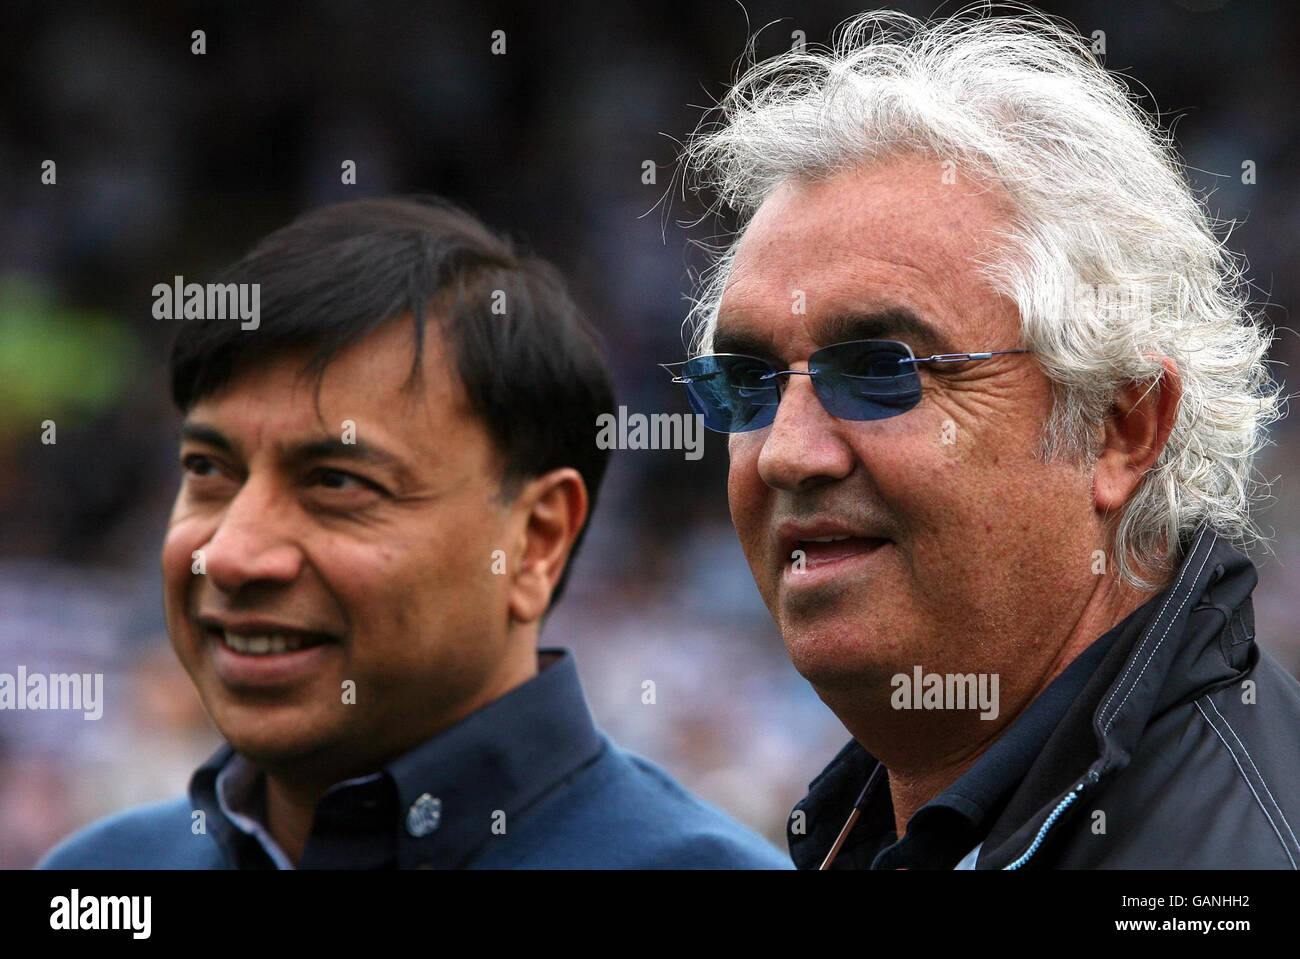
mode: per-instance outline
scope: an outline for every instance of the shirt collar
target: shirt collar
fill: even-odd
[[[252,764],[236,753],[231,752],[226,763],[218,769],[214,785],[216,801],[222,815],[240,831],[255,840],[275,867],[281,869],[292,869],[293,865],[264,826],[265,814],[264,777]]]
[[[436,868],[462,866],[483,846],[505,834],[509,822],[599,753],[604,746],[587,707],[572,653],[561,649],[542,649],[538,675],[371,774],[334,785],[321,797],[300,867],[344,868],[387,866]],[[256,801],[261,776],[227,744],[194,774],[189,791],[197,809],[206,810],[214,838],[240,868],[274,868],[279,863]]]

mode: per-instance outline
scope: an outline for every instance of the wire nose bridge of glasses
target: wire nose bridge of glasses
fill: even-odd
[[[805,375],[810,377],[814,377],[818,375],[820,370],[811,369],[806,371],[790,370],[776,370],[760,375],[759,379],[764,381],[774,379],[782,376],[797,375]]]

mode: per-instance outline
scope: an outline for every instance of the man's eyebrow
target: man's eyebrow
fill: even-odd
[[[778,365],[783,365],[771,346],[764,338],[752,334],[742,329],[733,329],[719,324],[713,335],[712,346],[713,352],[720,354],[738,354],[752,356],[771,361]]]
[[[327,438],[294,445],[286,449],[287,457],[294,460],[305,461],[340,458],[372,465],[391,468],[403,473],[407,471],[406,464],[399,456],[381,447],[359,441],[346,442],[340,438]]]
[[[281,452],[286,461],[293,463],[308,463],[320,460],[346,460],[355,463],[389,471],[399,489],[412,489],[419,486],[418,478],[412,469],[402,457],[382,447],[357,440],[346,442],[340,438],[330,437],[287,446]]]
[[[341,438],[330,437],[294,444],[282,444],[278,450],[286,461],[301,463],[324,459],[343,459],[393,470],[402,481],[411,481],[413,475],[404,460],[399,456],[379,446],[359,441],[346,442]],[[238,447],[222,433],[213,427],[199,423],[184,423],[181,428],[181,438],[206,444],[235,455],[239,455]]]
[[[834,315],[818,323],[815,330],[819,346],[855,340],[882,339],[900,340],[908,344],[918,356],[956,352],[945,335],[934,326],[906,307],[892,307],[887,309],[867,312],[851,312]]]
[[[945,335],[907,307],[891,307],[879,310],[842,312],[817,322],[814,329],[819,347],[849,341],[876,339],[896,339],[907,343],[918,356],[955,352]],[[713,339],[713,352],[743,354],[784,363],[766,339],[745,330],[726,327],[720,322]]]
[[[236,447],[225,435],[215,428],[205,424],[189,422],[182,423],[179,438],[205,444],[233,454],[238,452]]]

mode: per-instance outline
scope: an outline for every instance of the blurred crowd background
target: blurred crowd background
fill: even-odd
[[[0,867],[23,868],[73,828],[134,803],[178,794],[219,740],[169,649],[162,623],[157,552],[178,478],[175,426],[163,376],[173,325],[151,319],[152,286],[177,274],[205,276],[308,207],[368,195],[429,191],[451,197],[559,265],[607,340],[620,403],[638,411],[686,409],[655,362],[681,359],[690,272],[705,262],[686,242],[711,238],[715,225],[682,226],[701,211],[698,199],[663,204],[679,143],[724,89],[751,31],[760,27],[759,57],[789,46],[794,29],[820,43],[859,3],[720,0],[493,4],[475,0],[401,2],[44,4],[8,3],[0,17],[0,613],[0,672],[104,672],[107,707],[97,723],[70,712],[0,712]],[[787,812],[848,735],[792,668],[756,591],[727,516],[724,443],[710,433],[702,462],[671,451],[617,452],[567,595],[544,629],[543,644],[572,646],[598,722],[624,745],[661,763],[686,785],[783,845]],[[1249,259],[1265,321],[1276,328],[1273,374],[1286,383],[1298,349],[1289,310],[1300,292],[1300,123],[1300,11],[1285,4],[1119,1],[1048,3],[1086,34],[1104,30],[1108,62],[1171,121],[1194,183],[1219,217],[1239,221],[1230,245]],[[1300,673],[1300,449],[1294,417],[1278,423],[1258,469],[1275,484],[1260,518],[1272,548],[1252,553],[1262,576],[1255,597],[1260,643]],[[490,33],[506,31],[506,55],[490,55]],[[57,444],[40,443],[43,420],[57,421]],[[57,185],[41,184],[41,163],[56,160]],[[356,161],[357,185],[340,183],[340,164]],[[936,4],[901,2],[894,7],[925,17]],[[641,703],[642,680],[656,681],[657,704]],[[206,54],[191,54],[192,30],[206,31]],[[1256,161],[1257,184],[1241,183],[1242,161]],[[659,164],[656,184],[642,183],[643,161]]]

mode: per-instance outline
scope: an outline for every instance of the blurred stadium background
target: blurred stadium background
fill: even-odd
[[[666,218],[656,204],[667,190],[677,146],[731,77],[749,30],[763,25],[759,56],[787,47],[796,28],[818,43],[860,3],[707,0],[703,2],[507,4],[443,0],[424,2],[238,4],[138,2],[121,7],[8,3],[0,17],[0,493],[0,671],[104,672],[107,709],[98,723],[74,713],[0,712],[0,867],[24,868],[71,829],[130,804],[177,794],[218,741],[163,634],[157,552],[179,474],[163,368],[174,327],[151,318],[151,286],[178,274],[204,276],[301,211],[329,201],[388,193],[435,192],[456,200],[561,266],[608,342],[620,402],[637,411],[686,409],[655,363],[680,358],[689,268],[703,262],[685,243],[711,234],[677,225],[700,208],[677,197]],[[543,644],[573,646],[599,724],[782,847],[787,812],[848,735],[791,667],[752,582],[726,513],[724,445],[710,433],[703,461],[687,462],[681,452],[617,452],[567,595],[544,630]],[[1049,3],[1045,9],[1106,35],[1107,62],[1170,117],[1193,179],[1219,217],[1241,220],[1230,246],[1248,257],[1268,322],[1278,327],[1273,373],[1285,382],[1298,351],[1289,309],[1300,291],[1300,123],[1300,12],[1284,4],[1143,1]],[[1255,595],[1260,642],[1294,672],[1300,672],[1300,449],[1294,417],[1279,423],[1259,469],[1276,482],[1261,524],[1274,535],[1272,555],[1256,550],[1262,581]],[[358,185],[340,184],[342,160],[357,161]],[[507,55],[489,55],[493,29],[506,30]],[[58,444],[41,445],[40,422],[57,421]],[[57,160],[57,186],[40,184],[43,160]],[[206,30],[207,54],[190,54],[191,30]],[[642,680],[656,680],[657,705],[641,704]],[[642,161],[659,163],[658,184],[642,184]],[[1241,184],[1241,163],[1256,161],[1258,184]],[[925,17],[936,5],[902,2],[895,7]]]

